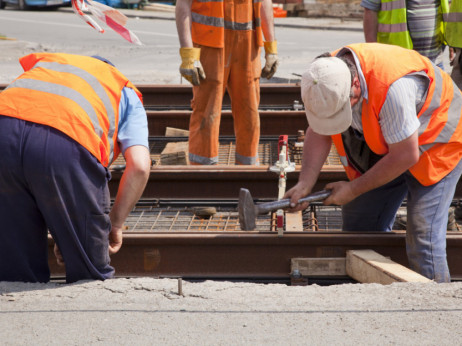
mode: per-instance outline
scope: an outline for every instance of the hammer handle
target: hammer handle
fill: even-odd
[[[275,210],[282,209],[286,208],[290,206],[290,199],[284,199],[260,204],[256,204],[257,214],[264,214]],[[306,202],[311,202],[323,200],[327,198],[331,194],[331,190],[323,190],[310,194],[303,198],[299,199],[298,203],[300,204]]]

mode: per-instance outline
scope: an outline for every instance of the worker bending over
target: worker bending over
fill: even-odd
[[[64,54],[38,53],[21,57],[20,62],[25,72],[10,84],[0,95],[0,218],[2,222],[0,229],[0,281],[49,282],[47,228],[56,242],[55,253],[59,263],[65,262],[67,283],[85,279],[107,279],[113,276],[114,268],[110,266],[110,256],[121,248],[123,223],[144,189],[150,170],[147,120],[140,93],[132,83],[108,61],[102,58]],[[114,204],[111,209],[108,183],[110,176],[108,168],[121,152],[125,155],[126,165]]]
[[[193,84],[192,112],[189,129],[189,159],[192,164],[213,165],[218,163],[219,131],[223,96],[226,90],[230,96],[236,140],[235,163],[250,165],[258,164],[258,148],[260,133],[260,122],[258,110],[260,99],[260,75],[270,80],[278,67],[277,48],[274,33],[272,0],[244,0],[236,2],[230,0],[212,1],[190,0],[178,0],[176,6],[176,21],[180,43],[180,53],[182,61],[180,71],[183,77]],[[261,73],[260,48],[263,45],[265,49],[266,64]],[[263,44],[262,33],[267,41]]]
[[[301,91],[309,125],[304,145],[303,161],[298,183],[286,193],[285,198],[290,198],[293,211],[307,207],[306,203],[296,207],[296,202],[311,191],[329,152],[333,140],[350,181],[331,182],[325,186],[333,192],[324,202],[328,205],[333,204],[342,205],[343,231],[391,231],[395,215],[403,200],[407,197],[407,223],[406,244],[408,259],[412,269],[430,279],[440,282],[450,282],[450,277],[446,257],[446,234],[449,208],[462,170],[462,124],[460,120],[462,109],[462,95],[449,75],[415,51],[395,46],[376,43],[349,44],[332,54],[327,53],[313,61],[302,77]]]

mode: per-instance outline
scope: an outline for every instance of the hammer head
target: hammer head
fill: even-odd
[[[251,195],[248,189],[242,188],[240,190],[238,207],[239,217],[239,221],[241,229],[247,231],[254,230],[256,227],[256,209]]]

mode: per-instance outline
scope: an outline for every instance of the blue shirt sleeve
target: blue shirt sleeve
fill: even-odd
[[[122,154],[124,154],[126,149],[135,145],[141,145],[147,147],[149,150],[147,116],[144,107],[138,96],[133,89],[126,87],[122,90],[121,100],[119,106],[119,125],[117,138]]]

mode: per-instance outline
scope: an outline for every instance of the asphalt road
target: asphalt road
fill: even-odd
[[[138,84],[179,84],[181,80],[178,70],[180,63],[178,38],[173,13],[158,13],[147,11],[121,10],[130,15],[127,27],[137,35],[144,45],[136,46],[126,41],[108,27],[104,35],[91,28],[68,8],[57,11],[18,11],[8,7],[6,10],[0,10],[0,34],[16,40],[10,41],[0,40],[0,83],[8,83],[23,71],[16,60],[23,54],[40,51],[63,52],[87,55],[99,54],[111,60],[129,79]],[[273,82],[298,80],[298,75],[302,73],[311,59],[324,52],[333,50],[349,43],[364,41],[360,22],[343,22],[331,19],[277,18],[276,35],[281,63]]]

